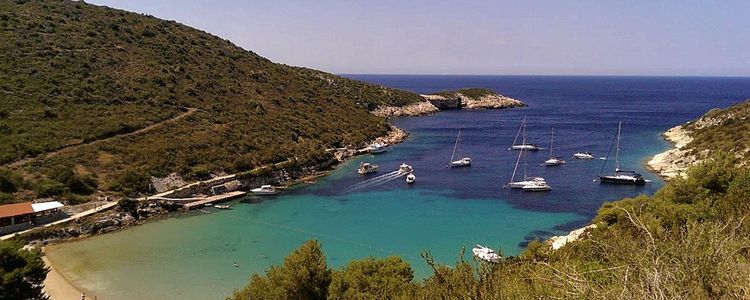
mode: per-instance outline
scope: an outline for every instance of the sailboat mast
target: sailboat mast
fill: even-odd
[[[551,135],[550,143],[548,151],[549,159],[552,159],[552,149],[554,137],[554,128],[552,128]]]
[[[518,166],[520,161],[521,156],[523,153],[523,151],[520,151],[516,162],[515,165],[510,182],[514,182],[515,175],[517,171]]]
[[[617,139],[616,158],[616,172],[620,170],[620,161],[619,157],[620,149],[620,142],[621,126],[622,122],[619,122],[618,127]]]
[[[516,145],[517,140],[523,129],[525,125],[526,120],[526,116],[524,116],[521,126],[520,126],[518,131],[516,137],[515,137],[512,145]]]
[[[454,146],[450,161],[451,162],[455,161],[454,160],[454,158],[457,148],[457,146],[458,144],[461,131],[460,127],[459,129]]]

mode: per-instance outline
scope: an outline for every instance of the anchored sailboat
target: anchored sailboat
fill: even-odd
[[[526,150],[535,151],[539,150],[539,149],[538,145],[534,144],[526,143],[526,116],[524,116],[522,123],[516,136],[510,149],[508,150]],[[516,144],[517,141],[522,132],[523,133],[522,140],[522,144]]]
[[[460,136],[461,132],[461,129],[459,129],[454,146],[452,154],[450,159],[449,166],[450,167],[463,167],[470,166],[471,164],[471,158],[465,156],[458,160],[454,160],[459,141]]]
[[[510,182],[507,185],[507,187],[514,188],[523,188],[526,186],[534,184],[543,183],[546,185],[545,179],[541,177],[531,177],[527,176],[527,171],[526,154],[527,150],[520,150],[512,175]],[[514,181],[517,170],[522,155],[524,158],[523,174],[524,172],[523,180],[519,181]]]
[[[606,165],[609,155],[608,151],[607,159],[602,167],[599,178],[601,183],[631,184],[632,185],[643,185],[647,182],[642,176],[642,175],[633,171],[626,171],[620,169],[620,161],[619,156],[621,148],[620,149],[621,128],[622,122],[619,122],[616,140],[617,145],[616,150],[616,166],[614,174],[610,175],[600,175]],[[611,152],[611,146],[610,149]]]
[[[557,166],[565,163],[565,161],[560,158],[553,156],[553,151],[554,131],[554,127],[551,132],[550,145],[549,144],[548,155],[548,159],[544,163],[545,166]]]

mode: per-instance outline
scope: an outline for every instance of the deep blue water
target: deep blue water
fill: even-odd
[[[50,258],[66,277],[89,294],[109,299],[158,299],[178,297],[185,299],[222,298],[246,283],[249,274],[263,272],[269,265],[281,263],[286,255],[306,240],[319,239],[331,266],[339,267],[356,258],[397,254],[411,262],[418,278],[429,275],[429,268],[418,256],[428,249],[438,261],[449,264],[454,262],[461,248],[480,243],[502,250],[505,254],[517,254],[528,241],[566,232],[588,222],[603,202],[652,193],[664,184],[659,178],[643,169],[643,160],[670,147],[659,135],[668,128],[695,118],[714,107],[725,107],[750,97],[750,78],[592,77],[528,76],[443,76],[345,75],[352,78],[423,93],[463,87],[485,87],[527,103],[529,107],[503,110],[451,110],[428,116],[394,119],[391,123],[410,132],[409,140],[391,147],[385,154],[360,156],[342,165],[334,172],[314,185],[298,187],[274,197],[252,197],[231,203],[233,209],[164,220],[123,231],[50,247],[47,251]],[[546,193],[532,193],[502,188],[509,180],[518,152],[508,150],[524,116],[528,116],[528,134],[530,141],[546,147],[551,129],[555,128],[555,153],[569,161],[565,166],[544,168],[540,165],[547,157],[546,150],[530,154],[527,159],[529,175],[545,177],[554,190]],[[620,120],[623,124],[622,147],[622,168],[638,170],[653,182],[641,187],[606,185],[593,182],[602,168],[603,160],[577,161],[570,157],[576,151],[592,151],[596,157],[606,156]],[[355,175],[357,164],[364,161],[380,164],[380,175],[394,170],[404,161],[414,166],[417,182],[409,187],[402,178],[360,189],[351,189],[371,178]],[[459,126],[464,129],[458,153],[472,157],[473,166],[461,169],[446,168]],[[610,162],[604,172],[611,172],[614,167]]]

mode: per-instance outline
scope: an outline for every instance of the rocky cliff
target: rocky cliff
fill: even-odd
[[[390,117],[413,116],[429,114],[444,110],[455,109],[500,109],[526,106],[526,104],[518,100],[499,94],[487,89],[470,88],[451,91],[445,91],[432,94],[421,95],[424,101],[403,106],[381,106],[371,112],[374,114],[383,117]]]

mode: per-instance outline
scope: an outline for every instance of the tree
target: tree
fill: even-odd
[[[328,269],[325,256],[316,240],[310,240],[297,249],[285,258],[283,265],[270,267],[266,272],[266,276],[253,275],[248,286],[232,295],[232,299],[301,299],[326,299],[328,292],[328,287],[331,281],[331,271]]]
[[[329,299],[385,299],[392,298],[398,295],[405,297],[408,293],[413,291],[417,286],[411,282],[414,276],[410,265],[398,256],[393,256],[383,259],[378,259],[370,257],[360,260],[353,261],[339,271],[333,272],[332,280],[329,289]]]
[[[49,270],[41,259],[42,255],[39,249],[26,250],[22,248],[23,244],[19,241],[0,241],[0,299],[47,299],[42,290],[42,284]]]

